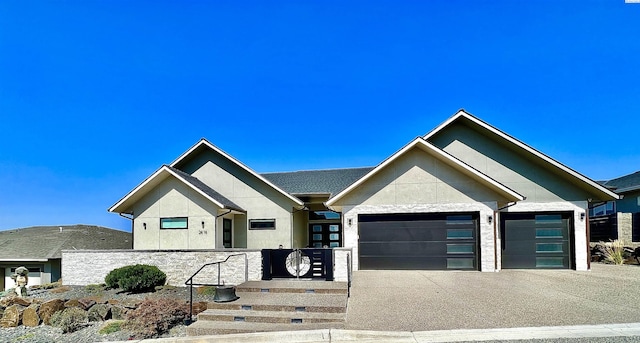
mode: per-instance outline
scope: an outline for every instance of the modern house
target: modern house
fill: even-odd
[[[0,280],[0,290],[14,287],[14,282],[11,276],[19,266],[25,266],[29,271],[28,286],[49,283],[61,279],[61,266],[62,250],[95,250],[132,249],[132,238],[131,233],[97,226],[79,225],[71,226],[53,226],[33,227],[0,231],[0,269],[5,274]]]
[[[616,178],[602,183],[602,185],[610,189],[619,195],[620,199],[597,203],[592,204],[589,213],[591,227],[592,225],[591,239],[595,241],[605,241],[620,239],[627,243],[636,243],[640,242],[640,172],[636,172],[631,174]]]
[[[353,269],[419,269],[496,271],[505,268],[562,268],[588,270],[588,209],[590,203],[618,200],[618,196],[612,191],[461,109],[453,116],[424,136],[416,138],[375,167],[259,174],[203,138],[171,163],[160,168],[111,207],[109,211],[131,218],[135,249],[157,250],[246,248],[259,249],[318,247],[344,247],[353,249]]]

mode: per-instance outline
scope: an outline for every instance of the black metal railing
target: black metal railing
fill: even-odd
[[[196,271],[190,278],[185,281],[185,285],[187,285],[190,287],[189,292],[189,316],[187,324],[188,325],[192,322],[193,318],[193,286],[222,286],[225,284],[221,284],[221,264],[227,262],[231,257],[240,256],[244,256],[245,260],[244,262],[245,268],[245,276],[244,281],[246,282],[248,279],[248,257],[246,253],[241,253],[237,254],[228,255],[225,260],[205,264]],[[217,284],[205,283],[193,283],[193,278],[197,275],[206,267],[213,265],[218,265]]]

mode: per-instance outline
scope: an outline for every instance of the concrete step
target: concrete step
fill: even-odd
[[[277,311],[236,310],[217,310],[209,309],[198,314],[198,321],[231,321],[253,323],[253,322],[268,323],[297,324],[340,322],[345,322],[345,313],[315,312],[299,312]]]
[[[332,282],[324,281],[302,280],[295,279],[293,280],[286,279],[282,280],[256,281],[246,282],[236,287],[237,291],[244,292],[283,293],[304,293],[327,294],[342,294],[346,295],[348,291],[346,282]]]
[[[199,320],[187,327],[187,336],[219,335],[224,334],[262,332],[285,331],[308,330],[331,329],[344,329],[344,323],[325,323],[293,324],[263,323],[238,322],[220,321],[201,321]]]
[[[251,292],[235,292],[239,299],[231,302],[221,303],[212,302],[208,303],[208,309],[237,310],[272,311],[315,312],[346,313],[347,299],[346,295],[307,293],[273,293]]]

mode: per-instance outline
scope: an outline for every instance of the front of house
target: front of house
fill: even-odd
[[[203,139],[170,164],[163,166],[108,210],[132,218],[134,249],[142,250],[213,249],[238,248],[256,249],[342,247],[353,249],[353,269],[415,269],[496,271],[505,268],[559,268],[588,270],[588,224],[587,211],[590,202],[610,201],[619,198],[613,192],[466,112],[461,110],[425,136],[415,139],[375,167],[260,174]]]

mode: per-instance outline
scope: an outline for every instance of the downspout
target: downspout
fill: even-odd
[[[587,270],[591,270],[591,263],[590,233],[589,210],[588,212],[588,208],[586,211],[585,209],[585,215],[586,235],[586,239],[587,259]],[[575,257],[575,252],[574,255]]]
[[[498,245],[496,244],[498,239],[498,230],[497,232],[498,227],[497,225],[498,219],[497,217],[500,212],[505,209],[513,206],[517,204],[517,202],[510,202],[506,204],[506,205],[495,210],[493,214],[494,220],[493,219],[494,229],[494,270],[498,271]],[[500,237],[501,241],[500,248],[502,247],[502,237]],[[527,200],[525,196],[523,200]]]

